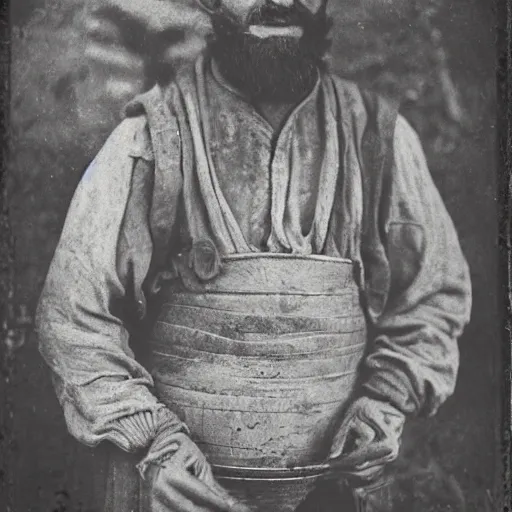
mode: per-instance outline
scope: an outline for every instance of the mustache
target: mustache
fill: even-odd
[[[269,2],[266,3],[254,9],[248,16],[247,21],[247,25],[292,25],[305,26],[313,22],[316,16],[309,11],[300,3],[296,0],[293,5],[289,7]]]

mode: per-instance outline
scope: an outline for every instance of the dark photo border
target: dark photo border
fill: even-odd
[[[501,447],[496,448],[496,471],[503,475],[501,489],[496,490],[496,498],[500,499],[499,510],[512,512],[512,464],[511,460],[512,444],[512,408],[511,385],[512,363],[511,349],[512,343],[512,123],[512,2],[508,0],[495,0],[496,18],[498,22],[496,29],[497,95],[496,111],[498,132],[496,149],[498,170],[496,197],[499,204],[499,251],[496,267],[499,277],[501,300],[503,307],[501,318],[502,348],[500,361],[495,361],[495,368],[501,371],[501,395],[496,398],[497,406],[501,412]],[[0,194],[0,509],[12,512],[25,512],[12,509],[13,489],[17,486],[23,486],[16,473],[15,452],[24,448],[16,445],[12,431],[12,420],[16,408],[21,405],[13,402],[12,381],[13,351],[9,344],[13,327],[9,322],[14,304],[14,247],[13,234],[10,228],[6,184],[7,163],[9,156],[10,62],[9,2],[3,0],[0,6],[0,136],[1,143]]]

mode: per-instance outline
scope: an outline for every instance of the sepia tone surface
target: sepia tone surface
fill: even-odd
[[[444,1],[437,4],[417,1],[418,11],[398,5],[396,10],[370,8],[371,17],[356,6],[332,4],[337,21],[331,61],[333,70],[346,77],[355,78],[383,92],[398,94],[406,99],[402,111],[418,131],[424,143],[432,173],[456,225],[472,271],[475,298],[472,322],[460,343],[462,356],[458,390],[436,417],[425,424],[413,425],[407,448],[419,467],[429,468],[435,458],[460,485],[470,510],[495,510],[492,501],[500,476],[496,466],[499,374],[496,370],[499,344],[499,323],[496,293],[494,135],[494,82],[493,15],[487,2]],[[115,123],[119,106],[103,105],[95,95],[95,86],[82,60],[83,38],[80,29],[80,6],[77,2],[34,1],[22,8],[23,1],[13,7],[12,126],[12,153],[9,196],[12,227],[16,240],[16,306],[26,305],[26,315],[19,309],[13,316],[30,319],[61,228],[68,202],[83,170]],[[94,510],[93,481],[102,477],[94,471],[92,452],[78,445],[67,433],[50,382],[48,372],[36,350],[34,338],[28,326],[25,336],[12,338],[12,377],[15,411],[13,422],[11,472],[16,475],[13,490],[13,510]],[[432,487],[425,483],[422,492],[432,493]]]

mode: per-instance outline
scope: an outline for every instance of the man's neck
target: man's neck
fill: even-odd
[[[246,96],[245,91],[238,88],[229,81],[220,71],[214,60],[212,60],[212,69],[214,74],[221,83],[245,97],[248,102],[251,103],[256,110],[272,127],[274,131],[278,131],[284,124],[292,111],[311,93],[315,86],[314,85],[299,99],[294,99],[290,101],[274,100],[271,99],[253,100]]]

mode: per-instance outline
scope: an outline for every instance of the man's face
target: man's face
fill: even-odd
[[[225,77],[255,99],[271,101],[296,100],[303,96],[312,86],[317,76],[317,70],[327,47],[326,40],[329,25],[325,10],[327,0],[220,0],[218,8],[212,15],[212,22],[214,30],[214,39],[211,46],[212,53]]]

